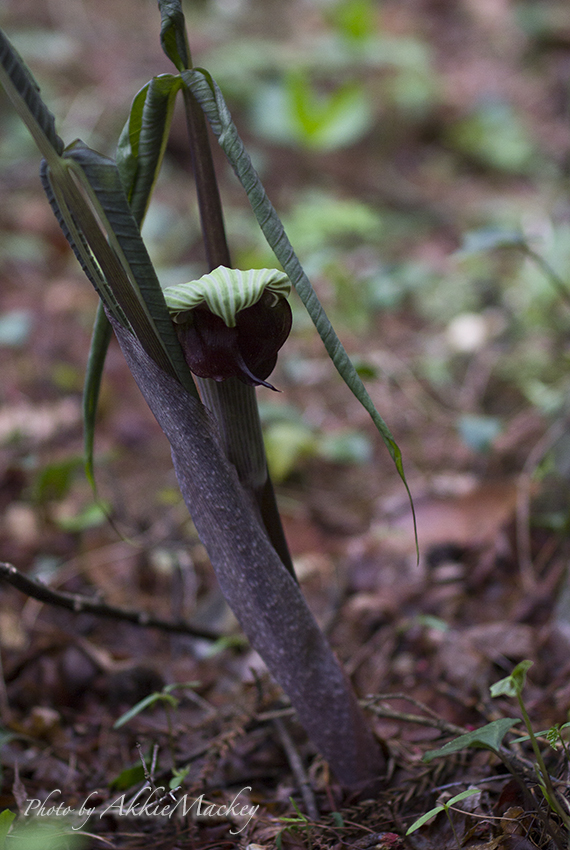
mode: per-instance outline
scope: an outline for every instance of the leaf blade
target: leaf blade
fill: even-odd
[[[448,742],[440,749],[427,752],[422,759],[427,764],[436,758],[445,757],[469,747],[488,749],[498,752],[504,737],[511,728],[520,722],[520,718],[502,718],[475,730],[471,731]]]

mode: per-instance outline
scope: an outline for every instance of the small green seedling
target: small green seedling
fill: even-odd
[[[293,832],[299,830],[305,830],[307,839],[307,847],[311,850],[311,823],[307,817],[300,811],[294,800],[290,797],[290,802],[298,816],[296,817],[282,817],[278,819],[283,823],[287,824],[281,832],[276,836],[275,843],[278,850],[282,850],[282,837],[283,833],[289,831]]]
[[[426,823],[432,818],[441,812],[444,811],[449,821],[452,830],[459,847],[460,841],[449,813],[455,804],[462,800],[480,793],[480,789],[472,788],[460,793],[451,798],[447,803],[443,802],[424,814],[413,823],[407,830],[406,836],[414,832]]]
[[[141,712],[147,708],[161,702],[165,704],[165,707],[176,709],[179,703],[179,699],[171,695],[171,691],[180,688],[195,688],[199,686],[201,682],[195,681],[183,683],[174,683],[166,686],[159,692],[154,692],[141,700],[119,718],[112,728],[117,729],[121,727],[131,720]]]
[[[112,728],[118,729],[134,718],[142,711],[158,703],[162,703],[165,710],[168,733],[168,740],[171,757],[173,776],[170,782],[171,789],[179,787],[188,771],[186,770],[179,771],[176,767],[174,744],[174,735],[171,712],[178,707],[180,700],[172,695],[171,691],[177,689],[195,688],[201,684],[197,681],[182,683],[174,683],[166,686],[159,692],[154,692],[141,700],[119,718]]]
[[[522,695],[526,680],[527,670],[532,666],[533,662],[529,660],[524,660],[517,665],[509,676],[496,683],[490,688],[491,697],[505,696],[516,697],[536,760],[535,769],[539,785],[544,797],[551,809],[560,817],[566,828],[570,829],[570,816],[563,808],[556,795],[537,740],[537,736],[533,729]]]
[[[528,735],[515,740],[530,740],[536,760],[535,768],[538,782],[544,797],[553,812],[557,814],[566,828],[570,828],[570,817],[563,808],[555,792],[537,741],[538,736],[546,735],[551,747],[554,741],[560,740],[566,750],[560,731],[561,728],[568,727],[570,723],[564,724],[564,727],[555,727],[538,734],[533,731],[530,719],[523,700],[522,694],[526,681],[526,674],[533,662],[525,659],[515,667],[510,675],[495,683],[490,689],[491,697],[505,696],[516,698]],[[501,718],[481,728],[465,734],[449,742],[439,749],[426,753],[423,759],[427,763],[435,758],[448,756],[468,747],[489,749],[501,757],[501,747],[503,739],[509,730],[521,720],[514,718]],[[412,826],[416,828],[427,820],[436,811],[434,810]]]

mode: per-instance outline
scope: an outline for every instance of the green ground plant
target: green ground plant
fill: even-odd
[[[555,818],[548,819],[549,831],[557,847],[564,848],[570,847],[570,815],[566,801],[562,802],[560,795],[555,789],[537,738],[544,735],[552,747],[552,742],[561,742],[563,751],[567,759],[567,751],[561,735],[561,728],[557,726],[538,734],[534,731],[523,697],[527,671],[534,663],[529,660],[524,660],[515,667],[510,675],[492,685],[490,691],[491,697],[496,698],[502,696],[516,699],[528,735],[516,739],[516,742],[530,741],[535,759],[534,767],[536,783],[540,789],[541,795]],[[447,743],[441,749],[428,752],[424,757],[424,761],[430,762],[434,759],[449,756],[467,748],[487,749],[496,754],[519,781],[530,790],[527,776],[520,774],[509,750],[503,743],[505,736],[521,721],[517,718],[500,718],[478,729],[474,730]],[[435,814],[445,808],[447,816],[447,807],[463,797],[460,795],[424,815],[411,826],[408,832],[415,831]],[[529,793],[529,800],[534,801],[537,811],[540,806],[540,800],[536,800],[533,795]],[[562,834],[559,823],[566,836]]]

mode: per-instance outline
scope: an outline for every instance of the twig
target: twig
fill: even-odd
[[[0,577],[25,594],[44,603],[65,608],[76,613],[91,613],[96,615],[126,621],[141,627],[156,628],[164,631],[182,633],[210,640],[218,640],[223,635],[212,630],[193,625],[185,621],[170,621],[155,617],[143,611],[131,610],[109,605],[78,594],[52,590],[42,583],[29,578],[20,572],[13,565],[0,561]]]
[[[425,726],[432,727],[444,732],[454,735],[464,735],[468,731],[464,729],[439,718],[424,717],[419,715],[411,714],[397,711],[367,702],[364,706],[373,713],[380,717],[384,717],[418,724]]]
[[[280,740],[300,790],[306,810],[310,820],[314,821],[318,821],[320,816],[314,795],[306,772],[298,752],[281,718],[275,718],[273,721],[274,725],[277,730]]]
[[[464,735],[468,731],[464,728],[448,722],[442,718],[438,717],[432,709],[420,702],[404,694],[381,694],[359,702],[364,707],[368,709],[378,716],[401,720],[405,722],[411,722],[435,728],[452,735]],[[429,714],[429,717],[406,713],[376,705],[381,700],[387,699],[402,699],[407,701]]]
[[[397,711],[375,704],[378,700],[393,698],[405,699],[432,715],[433,711],[423,704],[404,694],[390,694],[375,696],[359,702],[362,706],[378,716],[409,722],[438,729],[443,732],[455,736],[465,735],[469,730],[451,723],[436,716],[426,717]],[[530,782],[536,785],[536,773],[532,764],[528,761],[512,754],[507,746],[500,746],[495,752],[503,762],[514,777],[520,779],[520,773]]]

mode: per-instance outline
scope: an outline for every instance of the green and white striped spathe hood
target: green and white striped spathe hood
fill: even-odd
[[[173,321],[180,323],[185,321],[185,313],[201,305],[206,305],[210,311],[221,318],[228,327],[236,327],[236,313],[255,304],[266,290],[274,294],[276,298],[286,298],[291,292],[291,283],[286,274],[275,269],[254,269],[243,271],[221,266],[197,280],[164,289],[165,300]]]

